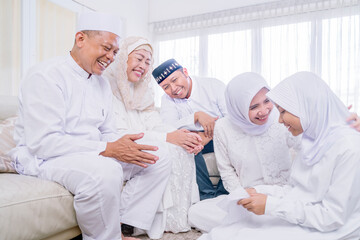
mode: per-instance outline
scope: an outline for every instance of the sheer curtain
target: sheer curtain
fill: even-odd
[[[77,13],[67,9],[47,0],[37,0],[37,50],[38,48],[37,57],[37,63],[55,56],[62,56],[68,54],[72,47],[74,43],[76,20]]]
[[[0,3],[0,68],[1,75],[0,80],[0,95],[14,95],[17,91],[18,85],[16,80],[20,78],[21,58],[21,5],[20,0],[2,0]]]
[[[0,0],[0,68],[1,72],[0,85],[0,95],[18,95],[19,83],[30,67],[39,62],[52,57],[66,55],[73,46],[77,13],[50,0]],[[73,3],[69,0],[67,1],[62,1],[62,3]]]
[[[346,104],[353,104],[353,110],[359,112],[360,108],[360,18],[360,0],[304,0],[292,1],[286,0],[189,17],[154,23],[151,24],[155,49],[155,65],[169,58],[175,58],[184,66],[188,68],[190,74],[195,75],[215,77],[227,83],[234,76],[245,71],[253,71],[262,74],[272,87],[284,78],[298,71],[312,71],[320,75]],[[158,87],[157,95],[162,95]]]

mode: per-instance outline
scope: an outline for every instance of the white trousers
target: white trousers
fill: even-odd
[[[159,150],[154,153],[160,158],[156,163],[145,168],[136,165],[123,163],[111,158],[104,157],[95,152],[91,153],[80,153],[63,156],[46,161],[41,164],[38,177],[56,182],[62,185],[74,195],[74,206],[78,223],[83,235],[83,239],[113,239],[111,240],[121,239],[121,228],[120,223],[124,223],[144,229],[149,229],[152,223],[167,183],[171,168],[170,162],[165,157],[167,154],[167,147],[159,147]],[[124,179],[128,181],[123,190],[122,188]]]
[[[223,210],[216,205],[223,200],[227,195],[219,195],[221,196],[200,201],[190,207],[188,215],[188,219],[190,226],[191,226],[203,232],[210,232],[212,228],[214,228],[221,225],[222,221],[227,214],[228,213]]]

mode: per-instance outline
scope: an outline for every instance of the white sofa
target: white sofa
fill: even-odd
[[[34,177],[20,175],[15,173],[7,172],[0,172],[0,239],[5,240],[38,240],[42,239],[51,240],[61,240],[74,238],[82,233],[78,227],[73,206],[73,196],[64,188],[60,185],[56,183],[39,179]],[[6,119],[16,115],[17,107],[17,97],[0,96],[0,124]],[[4,128],[0,128],[0,133],[3,133]],[[0,134],[0,142],[2,136]]]
[[[46,240],[61,240],[74,238],[82,233],[78,227],[73,206],[73,195],[60,185],[56,183],[39,179],[34,177],[20,175],[10,170],[0,172],[0,239],[3,240]],[[7,119],[16,116],[18,105],[17,97],[7,96],[0,96],[0,155],[6,151],[1,141],[4,141],[4,125],[2,125]],[[214,153],[210,153],[204,155],[213,184],[217,184],[219,178]]]

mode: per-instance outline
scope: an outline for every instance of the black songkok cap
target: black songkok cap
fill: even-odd
[[[155,79],[159,85],[163,80],[164,80],[171,74],[175,71],[183,67],[174,59],[170,59],[164,62],[155,69],[153,70],[152,74]]]

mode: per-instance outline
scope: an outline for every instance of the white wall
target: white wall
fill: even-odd
[[[268,2],[272,2],[277,0],[183,0],[175,1],[163,0],[149,0],[149,23],[161,21],[171,19],[185,17],[193,15],[197,15],[212,12],[241,7],[249,5],[253,5]]]
[[[75,1],[97,11],[106,11],[118,14],[123,19],[125,28],[125,36],[131,36],[135,35],[149,38],[150,34],[148,24],[154,22],[177,18],[201,14],[235,8],[241,7],[249,5],[260,4],[266,2],[277,1],[279,0],[197,0],[182,0],[175,2],[167,0],[86,0],[77,0]]]
[[[148,16],[149,0],[77,0],[78,3],[85,5],[95,10],[100,11],[110,12],[118,14],[123,20],[124,22],[125,36],[140,36],[149,37],[148,20]]]

